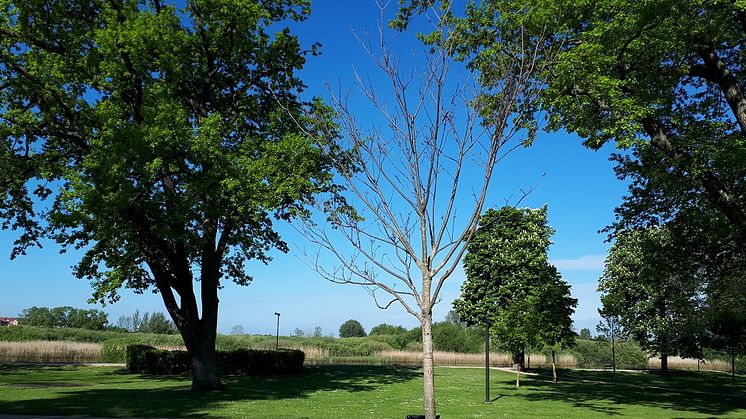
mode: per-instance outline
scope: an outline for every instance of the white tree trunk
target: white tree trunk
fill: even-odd
[[[436,411],[434,385],[434,369],[433,354],[432,331],[432,312],[423,313],[421,321],[423,344],[423,369],[424,391],[424,399],[425,415],[426,419],[436,419]]]

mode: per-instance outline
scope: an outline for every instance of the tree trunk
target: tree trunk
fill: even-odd
[[[190,353],[192,360],[192,391],[198,391],[215,390],[223,388],[223,384],[220,380],[220,376],[218,373],[218,367],[217,358],[215,354],[215,339],[213,338],[210,344],[204,340],[197,351]]]
[[[211,282],[211,278],[207,278],[203,273],[202,282],[202,319],[199,318],[199,312],[194,292],[188,286],[180,291],[181,307],[177,306],[170,288],[166,287],[159,287],[167,309],[183,340],[191,360],[192,372],[192,391],[204,391],[221,389],[223,386],[218,373],[215,345],[217,332],[217,316],[218,310],[217,287],[212,290],[206,282]],[[187,282],[191,287],[191,279]]]
[[[664,373],[664,374],[668,372],[668,356],[666,353],[662,353],[660,357],[660,363],[661,367],[660,368],[662,373]]]
[[[731,361],[732,379],[732,386],[735,390],[735,375],[736,371],[735,366],[735,355],[732,355],[731,357]]]
[[[557,383],[556,364],[556,352],[553,348],[552,351],[552,368],[553,380],[552,382],[556,384]]]
[[[434,387],[434,373],[433,354],[432,331],[432,312],[423,310],[421,324],[422,328],[423,350],[423,368],[424,390],[424,399],[425,415],[426,419],[436,419],[436,409]]]
[[[218,369],[217,357],[215,353],[215,338],[217,334],[216,329],[204,328],[201,327],[202,322],[198,320],[196,324],[189,322],[178,326],[189,356],[192,362],[192,391],[199,391],[215,390],[223,388],[223,384],[220,380]]]
[[[525,352],[526,351],[522,350],[521,351],[513,354],[512,358],[513,368],[517,371],[523,371],[525,368]]]

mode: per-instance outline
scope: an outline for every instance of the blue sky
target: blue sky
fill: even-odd
[[[520,206],[537,207],[547,204],[549,208],[549,222],[556,231],[549,257],[571,285],[573,295],[580,301],[574,318],[576,330],[587,327],[593,330],[598,320],[596,309],[600,303],[595,290],[608,246],[604,235],[597,232],[613,220],[613,210],[627,189],[625,184],[616,179],[608,158],[613,148],[607,147],[595,152],[582,147],[580,138],[564,133],[542,133],[532,147],[517,150],[497,168],[485,207],[501,207],[508,197],[518,194],[520,189],[536,187]],[[377,309],[368,293],[360,287],[334,284],[325,281],[304,263],[300,249],[309,249],[309,243],[290,226],[279,224],[278,228],[292,249],[288,254],[274,252],[274,260],[267,266],[252,262],[247,268],[255,279],[247,288],[228,283],[221,292],[219,330],[227,334],[234,325],[242,325],[248,333],[275,334],[275,312],[281,312],[281,334],[291,334],[297,328],[307,332],[320,325],[324,334],[336,334],[341,323],[350,318],[358,319],[368,329],[382,322],[414,327],[418,322],[397,305],[385,310]],[[322,55],[310,58],[302,76],[308,86],[307,94],[326,96],[325,83],[347,89],[353,88],[353,68],[361,74],[375,74],[367,56],[361,49],[355,35],[365,39],[367,30],[374,34],[377,30],[378,9],[373,1],[315,0],[312,6],[312,17],[294,28],[303,43],[320,42]],[[29,254],[10,261],[8,256],[15,234],[4,230],[0,235],[0,272],[3,288],[0,294],[0,316],[16,316],[22,309],[32,306],[59,306],[92,307],[86,303],[92,292],[88,283],[73,278],[71,268],[81,255],[75,252],[60,255],[58,246],[49,242],[44,249],[32,249]],[[124,290],[120,302],[103,307],[112,323],[121,315],[139,311],[164,311],[159,295],[147,292],[141,296]],[[435,308],[435,320],[441,320],[450,309],[450,302],[457,297],[464,274],[459,268],[447,282],[440,302]],[[394,42],[407,48],[415,45],[413,32],[396,35]],[[389,15],[395,11],[396,1],[387,8]]]

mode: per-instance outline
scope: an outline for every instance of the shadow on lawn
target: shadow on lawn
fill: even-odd
[[[295,376],[252,376],[246,377],[230,376],[222,377],[226,388],[220,392],[193,393],[189,390],[190,376],[142,376],[125,374],[120,370],[106,373],[106,383],[111,388],[67,388],[55,398],[39,398],[34,400],[12,401],[0,401],[0,412],[25,413],[40,413],[70,415],[183,417],[205,416],[205,409],[228,402],[240,401],[305,398],[311,393],[319,391],[343,391],[352,393],[370,391],[384,385],[404,382],[419,378],[422,374],[418,369],[409,367],[349,366],[319,367],[307,367],[303,374]],[[0,374],[18,374],[19,382],[23,380],[24,370],[30,367],[14,367],[2,366]],[[158,382],[156,386],[147,385],[137,388],[137,381]],[[54,369],[48,369],[50,378],[54,376]]]
[[[746,408],[746,394],[739,392],[733,393],[728,385],[715,389],[711,383],[701,389],[693,379],[689,388],[684,387],[685,382],[671,382],[671,386],[666,386],[666,382],[658,379],[644,379],[636,385],[631,384],[631,377],[622,377],[622,383],[592,383],[580,381],[580,379],[594,379],[587,377],[567,377],[564,381],[560,372],[560,381],[556,384],[551,384],[551,376],[544,375],[523,379],[524,384],[531,386],[533,391],[512,395],[531,401],[543,401],[562,400],[571,405],[607,415],[629,415],[635,412],[630,406],[640,405],[716,416],[725,414]],[[666,388],[651,388],[646,386],[668,387]],[[710,392],[723,394],[705,394]]]

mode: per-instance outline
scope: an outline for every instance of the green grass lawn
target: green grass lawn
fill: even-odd
[[[0,413],[110,416],[167,417],[205,416],[217,417],[288,418],[399,418],[422,411],[420,369],[399,367],[308,367],[303,376],[225,377],[226,391],[196,395],[189,391],[190,378],[185,376],[163,377],[131,375],[118,368],[69,366],[56,367],[28,366],[0,366]],[[569,378],[554,385],[544,376],[523,378],[523,388],[514,388],[514,374],[496,371],[491,372],[492,403],[484,404],[484,371],[480,369],[452,368],[436,368],[436,392],[439,412],[444,419],[476,417],[589,417],[612,416],[649,417],[708,417],[717,416],[746,417],[746,393],[731,389],[729,375],[712,373],[675,374],[667,378],[647,373],[620,373],[617,380],[628,385],[583,383],[582,379],[606,380],[611,374],[561,371],[559,376]],[[630,383],[667,387],[671,390],[635,388]],[[700,394],[686,391],[701,389],[723,395]]]

